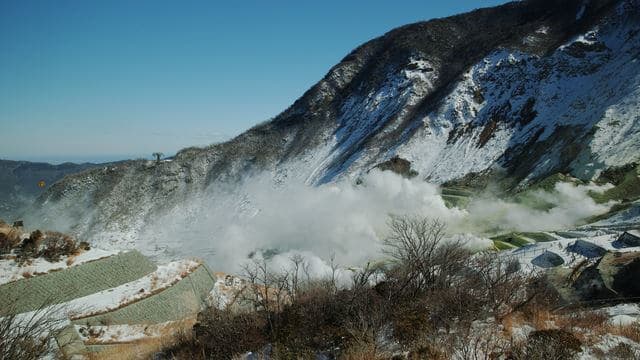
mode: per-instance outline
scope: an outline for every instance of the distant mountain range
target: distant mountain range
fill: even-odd
[[[71,163],[65,163],[57,165],[52,165],[47,163],[4,160],[0,159],[0,217],[8,221],[18,220],[16,218],[19,209],[31,204],[36,198],[45,192],[48,187],[68,174],[73,174],[98,166],[98,165],[90,163],[77,164]]]

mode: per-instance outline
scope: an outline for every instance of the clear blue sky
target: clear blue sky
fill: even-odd
[[[186,146],[209,144],[227,139],[260,122],[277,115],[324,75],[328,70],[355,47],[400,25],[504,3],[498,0],[408,1],[212,1],[115,0],[105,1],[2,0],[0,4],[0,158],[48,161],[99,161],[142,156],[149,157],[155,150],[169,155]]]

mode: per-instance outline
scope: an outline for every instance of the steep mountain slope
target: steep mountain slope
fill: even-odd
[[[274,119],[253,128],[227,143],[182,150],[169,162],[134,161],[96,169],[63,179],[41,196],[28,214],[38,226],[60,228],[60,222],[73,227],[73,231],[88,237],[99,235],[122,243],[122,237],[130,234],[131,243],[152,219],[190,198],[224,187],[236,190],[242,180],[256,174],[268,174],[275,184],[301,182],[314,185],[355,178],[396,155],[411,161],[418,177],[436,183],[481,176],[502,179],[512,187],[563,171],[585,179],[596,177],[601,170],[640,160],[640,0],[570,0],[566,1],[530,0],[400,27],[355,49],[289,108]]]

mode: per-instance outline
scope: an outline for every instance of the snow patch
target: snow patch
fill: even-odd
[[[74,326],[82,341],[88,344],[108,344],[132,342],[145,339],[165,337],[168,332],[174,331],[184,324],[184,321],[170,321],[158,324],[149,324],[97,325],[93,326],[75,325]]]
[[[54,262],[50,262],[42,257],[31,259],[25,264],[16,263],[15,259],[0,259],[0,285],[28,277],[46,274],[52,271],[59,271],[91,261],[96,260],[114,255],[118,253],[117,251],[112,251],[95,248],[89,250],[83,251],[78,255],[74,256],[63,256],[60,261]]]

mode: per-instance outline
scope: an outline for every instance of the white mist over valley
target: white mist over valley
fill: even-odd
[[[539,210],[514,201],[500,199],[487,193],[474,197],[466,208],[448,207],[438,186],[416,179],[408,179],[389,171],[374,170],[364,176],[358,184],[345,180],[315,187],[300,183],[277,186],[268,176],[250,178],[240,185],[232,184],[211,186],[201,195],[186,200],[146,225],[135,245],[152,256],[157,249],[162,249],[170,257],[198,256],[203,257],[221,271],[238,272],[250,254],[263,251],[286,257],[288,253],[302,252],[318,266],[317,271],[325,271],[328,266],[320,268],[319,264],[326,263],[334,255],[337,262],[345,266],[360,266],[367,262],[381,259],[381,240],[386,235],[389,216],[425,216],[445,222],[450,236],[463,236],[469,247],[475,249],[489,249],[493,244],[487,237],[510,231],[547,231],[569,229],[580,225],[587,218],[607,212],[614,203],[597,204],[588,192],[602,192],[611,186],[581,185],[558,183],[552,191],[535,191],[534,197],[549,204],[549,209]]]

